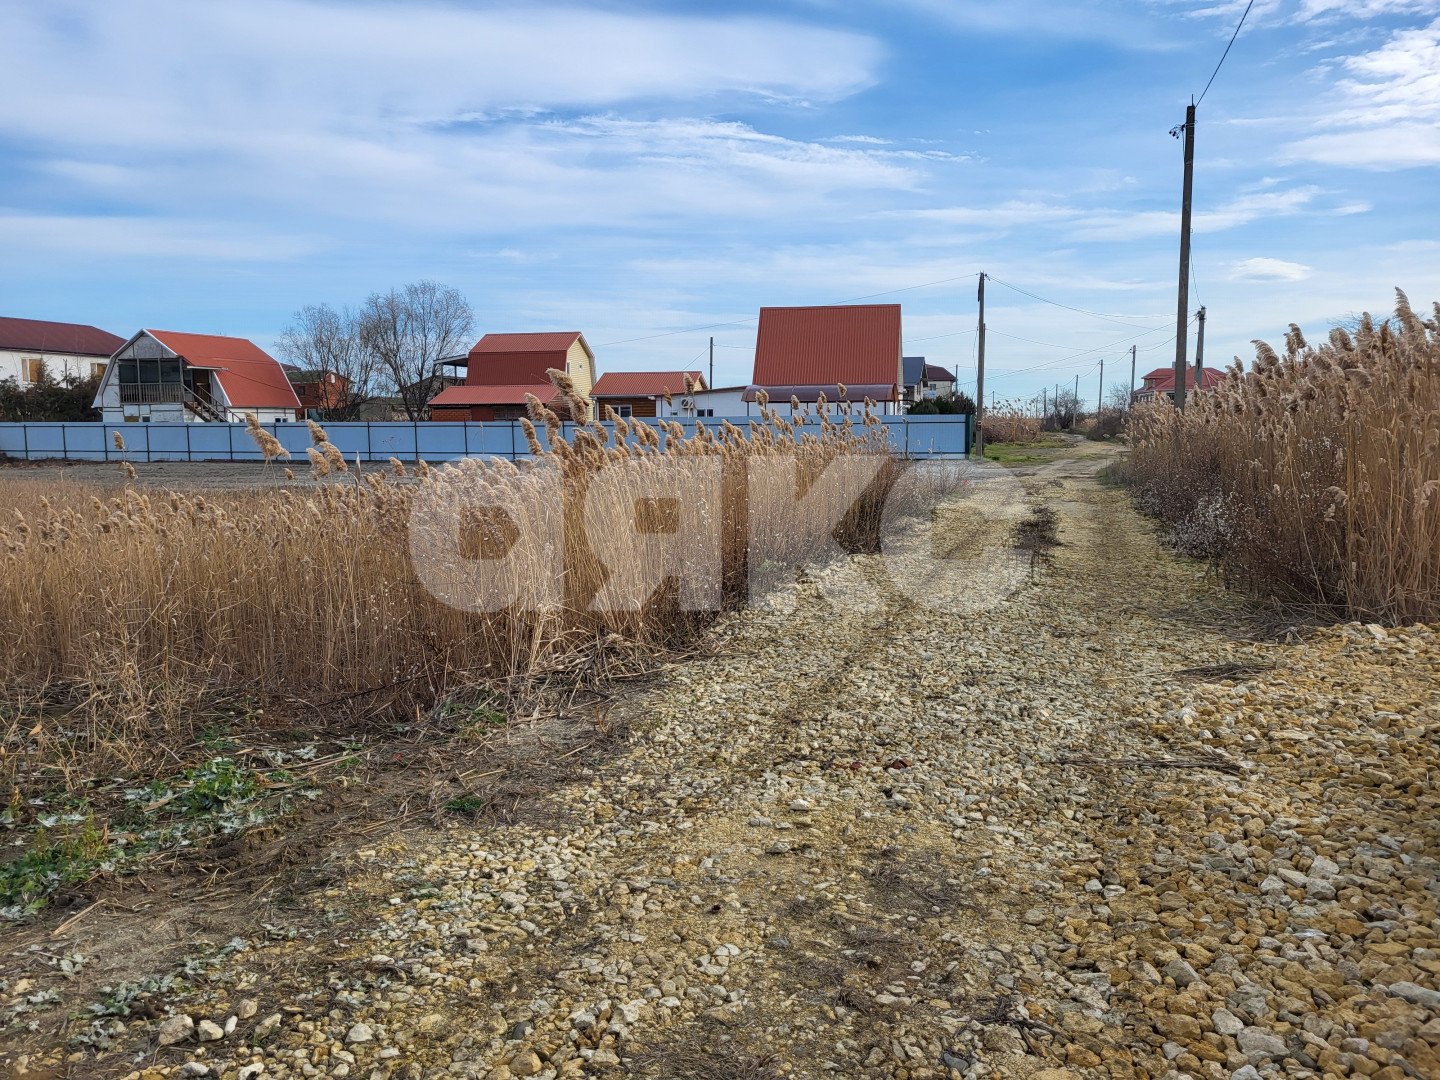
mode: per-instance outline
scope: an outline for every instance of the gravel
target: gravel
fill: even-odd
[[[1094,483],[1092,458],[1026,481],[1058,514],[1060,547],[993,610],[973,614],[891,598],[866,611],[834,610],[820,596],[859,596],[878,565],[866,555],[813,575],[781,603],[728,618],[712,633],[708,657],[674,666],[660,685],[626,699],[634,737],[626,750],[552,796],[539,822],[394,837],[357,854],[344,881],[315,902],[348,907],[352,919],[330,935],[275,942],[229,961],[265,1019],[213,1044],[177,1043],[131,1080],[172,1076],[189,1059],[221,1076],[398,1078],[616,1077],[1133,1078],[1440,1077],[1440,945],[1436,917],[1440,632],[1344,625],[1280,644],[1244,643],[1231,632],[1245,612],[1193,563],[1166,554],[1120,493]],[[1219,662],[1252,662],[1260,673],[1201,682],[1178,671]],[[177,1002],[194,1014],[231,1015],[224,974],[207,1000]],[[130,1036],[162,1043],[172,1021],[132,1025]],[[990,529],[992,561],[1013,559],[1002,529]],[[245,972],[303,972],[266,981]]]

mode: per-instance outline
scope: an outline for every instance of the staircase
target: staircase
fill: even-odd
[[[186,390],[182,399],[185,408],[203,420],[209,422],[225,422],[227,418],[222,410],[211,402],[200,399],[193,392]]]

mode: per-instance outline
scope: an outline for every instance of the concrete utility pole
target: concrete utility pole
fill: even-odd
[[[1048,388],[1042,388],[1042,410],[1041,417],[1042,421],[1048,414]]]
[[[1131,368],[1129,388],[1130,390],[1130,397],[1127,401],[1126,406],[1127,411],[1133,403],[1133,396],[1135,391],[1136,359],[1137,347],[1132,343],[1131,354]]]
[[[1075,378],[1075,384],[1072,419],[1071,420],[1072,425],[1079,418],[1080,410],[1080,400],[1078,394],[1079,390],[1080,376],[1077,374]]]
[[[1104,396],[1103,398],[1104,378],[1104,359],[1102,355],[1100,362],[1099,385],[1097,401],[1097,417],[1103,408]]]
[[[984,446],[983,422],[984,399],[984,381],[986,346],[985,301],[985,292],[986,274],[982,271],[979,275],[978,290],[977,375],[977,390],[975,406],[975,421],[976,427],[974,443],[977,456],[983,458]]]
[[[1206,318],[1206,308],[1202,305],[1197,312],[1198,327],[1197,336],[1197,346],[1195,372],[1195,389],[1198,394],[1203,388],[1203,379],[1204,365],[1203,361]]]
[[[707,388],[713,388],[714,382],[714,339],[712,335],[709,339],[709,370]]]
[[[1177,408],[1183,410],[1185,406],[1188,332],[1188,304],[1195,135],[1196,107],[1193,103],[1187,107],[1186,118],[1183,128],[1184,150],[1184,170],[1182,204],[1178,286],[1176,350],[1174,366],[1175,378],[1174,404]],[[1171,134],[1179,137],[1181,128],[1172,129]]]

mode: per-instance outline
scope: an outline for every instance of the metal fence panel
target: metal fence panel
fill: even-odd
[[[24,422],[0,424],[0,454],[22,459],[165,461],[262,461],[262,454],[243,424],[195,423],[97,423]],[[326,436],[348,461],[383,462],[392,456],[409,463],[419,458],[436,461],[495,456],[507,458],[529,457],[529,445],[517,421],[487,422],[397,422],[325,424]],[[969,416],[878,416],[893,452],[910,457],[964,457],[972,442]],[[301,466],[306,464],[306,451],[313,441],[305,424],[284,422],[264,425]],[[727,417],[678,419],[688,437],[701,425],[713,432],[720,430]],[[548,430],[540,424],[536,433],[542,449],[549,449]],[[733,417],[728,420],[746,432],[753,417]],[[573,438],[578,426],[568,422],[561,426],[565,438]],[[116,450],[111,441],[117,431],[124,439],[125,451]],[[616,424],[604,423],[613,436]],[[660,430],[662,446],[668,437]]]

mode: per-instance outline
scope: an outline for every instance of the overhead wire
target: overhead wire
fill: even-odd
[[[1197,107],[1204,99],[1230,52],[1254,5],[1254,0],[1249,1],[1220,59],[1196,102]]]
[[[1058,302],[988,274],[988,279],[1016,292],[1050,305],[1100,319],[1119,322],[1123,325],[1134,325],[1123,321],[1129,319],[1162,319],[1169,318],[1170,314],[1122,314],[1097,312]]]

